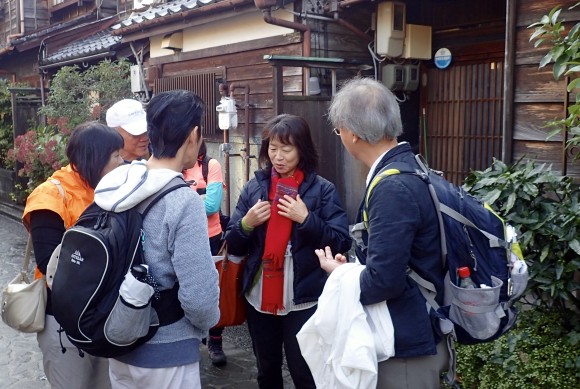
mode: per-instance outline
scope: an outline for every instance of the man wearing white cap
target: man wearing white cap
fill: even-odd
[[[141,102],[131,99],[123,99],[110,107],[106,113],[106,121],[108,126],[115,128],[124,139],[124,146],[120,154],[123,159],[127,162],[147,157],[149,152],[148,148],[149,142],[147,131],[146,113]]]

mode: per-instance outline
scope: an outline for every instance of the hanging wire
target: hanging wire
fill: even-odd
[[[369,43],[367,47],[371,56],[373,61],[374,75],[375,80],[378,80],[378,68],[377,70],[378,63],[384,62],[388,57],[386,56],[378,57],[374,51],[374,40],[370,42]]]

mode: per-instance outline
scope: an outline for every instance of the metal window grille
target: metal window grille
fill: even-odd
[[[206,104],[206,109],[201,133],[205,136],[210,136],[218,133],[216,107],[216,103],[219,99],[219,93],[218,78],[214,72],[203,73],[180,76],[166,77],[155,80],[153,89],[155,93],[179,89],[189,90],[197,94]]]

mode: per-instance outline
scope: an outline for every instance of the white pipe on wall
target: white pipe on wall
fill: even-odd
[[[19,0],[19,21],[20,27],[18,32],[23,34],[25,33],[24,12],[24,0]]]

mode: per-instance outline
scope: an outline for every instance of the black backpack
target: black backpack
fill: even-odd
[[[142,221],[154,204],[166,194],[180,187],[188,187],[181,177],[176,177],[160,191],[133,208],[119,213],[104,210],[93,202],[81,215],[75,225],[66,231],[61,242],[58,264],[52,282],[51,291],[53,314],[70,341],[81,350],[95,356],[109,358],[119,356],[129,352],[153,337],[159,326],[168,325],[185,316],[177,297],[179,285],[176,283],[173,289],[159,292],[150,276],[149,281],[155,289],[155,294],[150,303],[159,319],[150,324],[148,316],[144,335],[135,340],[127,343],[112,342],[105,329],[114,307],[121,302],[119,289],[127,273],[139,265],[144,264],[142,242],[144,238],[142,227]]]

